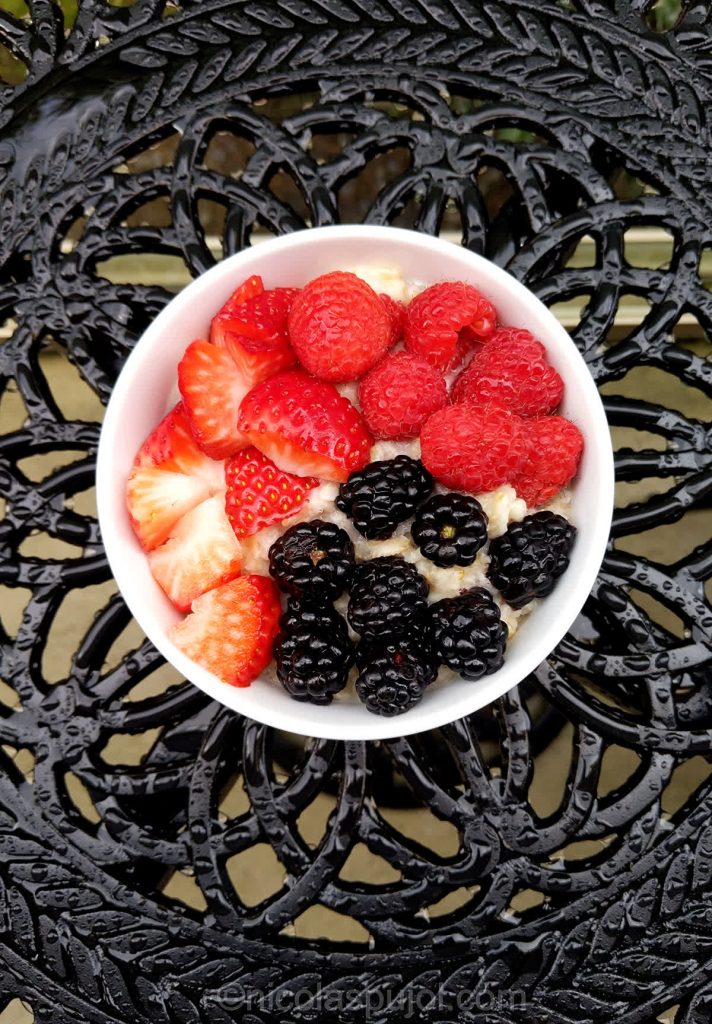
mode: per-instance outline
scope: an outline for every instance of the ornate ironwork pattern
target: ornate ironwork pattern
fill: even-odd
[[[712,754],[711,543],[695,547],[693,523],[712,491],[710,431],[712,300],[699,266],[712,241],[712,44],[707,3],[690,0],[672,32],[653,33],[645,0],[423,0],[181,0],[140,0],[131,7],[84,0],[71,27],[51,0],[29,0],[25,17],[0,13],[0,40],[17,61],[17,81],[0,91],[0,267],[2,415],[21,410],[1,441],[0,591],[27,597],[16,625],[3,621],[0,669],[0,996],[26,998],[39,1022],[157,1022],[326,1020],[337,996],[340,1020],[400,1021],[414,1004],[428,1022],[648,1022],[669,1006],[685,1024],[708,1021],[712,1010],[712,791],[706,782],[671,811],[665,795],[695,754]],[[610,549],[594,592],[573,631],[533,677],[493,710],[429,735],[379,745],[297,742],[229,715],[185,682],[145,694],[162,661],[147,643],[125,652],[129,613],[111,587],[96,522],[87,506],[99,426],[68,411],[52,375],[61,363],[105,402],[127,352],[170,295],[158,285],[120,279],[122,255],[168,253],[196,276],[217,258],[208,236],[219,229],[225,253],[241,249],[258,228],[277,233],[338,221],[346,199],[367,179],[364,218],[434,232],[459,223],[464,244],[505,265],[548,303],[583,297],[575,338],[602,388],[618,440],[618,480],[646,485],[617,509]],[[63,608],[85,587],[97,587],[96,616],[65,667],[54,662],[50,641]],[[557,736],[569,768],[557,808],[537,809],[531,793],[535,756]],[[282,865],[285,883],[253,907],[231,866],[267,845]],[[318,903],[355,923],[363,944],[300,938],[298,921]],[[428,809],[451,837],[438,851],[416,841],[389,807],[395,800]],[[630,262],[627,232],[650,225],[671,235],[670,257],[656,268]],[[650,530],[676,522],[679,556],[672,565],[642,557]],[[613,746],[627,750],[635,767],[611,792],[602,785],[605,756]],[[623,338],[612,329],[619,306],[630,294],[646,299],[650,311]],[[355,879],[346,864],[360,843],[381,860],[385,881]],[[116,764],[106,751],[126,733],[148,738],[137,765]],[[193,906],[175,899],[165,881],[175,871],[193,878]],[[325,812],[320,836],[305,838],[302,817],[318,803]],[[701,340],[689,346],[674,337],[682,316],[695,317]],[[653,396],[632,398],[623,384],[643,369]],[[579,266],[576,247],[588,235],[597,243],[594,264]],[[37,477],[23,461],[36,454],[56,458]],[[90,812],[79,810],[77,786],[90,798]],[[36,553],[40,534],[55,554]]]

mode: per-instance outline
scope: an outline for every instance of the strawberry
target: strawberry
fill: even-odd
[[[232,580],[206,592],[193,602],[192,611],[180,622],[173,626],[169,634],[171,640],[188,657],[226,683],[242,687],[248,686],[263,670],[271,660],[273,643],[278,633],[281,605],[276,587],[270,578],[256,575],[247,575]]]
[[[135,467],[160,466],[161,469],[198,477],[207,483],[211,493],[221,490],[224,485],[222,464],[210,458],[199,449],[193,436],[183,405],[179,402],[163,419],[148,437],[139,450],[134,463]]]
[[[227,517],[237,538],[253,535],[265,527],[278,523],[292,515],[300,509],[309,490],[319,485],[318,479],[311,477],[299,477],[281,470],[255,447],[247,447],[225,463],[225,476],[227,487],[225,502]]]
[[[287,328],[287,316],[298,290],[293,288],[277,288],[265,291],[260,278],[250,278],[230,299],[214,318],[211,324],[210,341],[220,349],[228,352],[239,369],[247,388],[251,387],[277,372],[295,365],[296,357],[290,345]]]
[[[178,520],[211,494],[210,487],[204,479],[165,469],[159,466],[135,466],[128,478],[126,493],[127,505],[132,527],[143,548],[149,551],[161,544],[167,539]]]
[[[346,480],[350,473],[364,467],[369,461],[372,438],[361,415],[353,405],[330,384],[313,378],[300,369],[278,374],[252,388],[241,404],[237,427],[246,434],[252,444],[284,471],[302,476],[315,476],[339,482]]]
[[[251,299],[263,293],[264,289],[262,278],[258,275],[252,275],[239,285],[226,301],[219,311],[218,315],[231,311],[236,307],[242,305]]]
[[[176,607],[185,612],[189,610],[193,601],[203,593],[236,577],[241,571],[241,549],[226,516],[222,497],[214,496],[203,501],[178,520],[164,543],[148,553],[148,561],[153,576]]]
[[[413,298],[407,307],[404,325],[404,336],[406,349],[416,355],[421,356],[433,365],[443,370],[456,367],[475,342],[487,340],[496,328],[496,310],[490,301],[471,285],[461,282],[442,282],[429,287]]]
[[[392,343],[393,331],[393,318],[376,292],[364,281],[352,273],[337,271],[319,276],[306,285],[294,300],[289,316],[289,334],[292,346],[300,362],[308,372],[322,380],[344,383],[359,378],[383,356]]]
[[[239,405],[249,388],[229,353],[203,340],[195,340],[188,346],[178,366],[178,383],[187,419],[196,442],[203,452],[215,459],[223,459],[246,445],[247,441],[236,428]]]

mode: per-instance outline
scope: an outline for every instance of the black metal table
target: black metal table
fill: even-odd
[[[3,615],[0,711],[0,1004],[22,997],[40,1022],[403,1021],[411,1014],[432,1022],[650,1022],[667,1009],[686,1024],[712,1021],[712,792],[706,780],[672,805],[665,798],[690,765],[712,753],[711,543],[698,544],[700,516],[712,490],[709,418],[712,300],[699,268],[712,243],[712,43],[707,2],[689,0],[674,28],[656,32],[654,5],[638,0],[180,0],[140,0],[132,6],[83,1],[71,26],[51,0],[30,0],[24,17],[0,12],[0,35],[15,82],[0,92],[2,383],[0,602],[24,594],[15,624]],[[162,252],[199,274],[216,259],[208,238],[215,217],[226,253],[244,247],[258,228],[277,233],[337,221],[349,194],[370,168],[372,195],[363,202],[366,221],[403,223],[430,233],[461,222],[463,243],[505,266],[550,304],[582,297],[574,336],[602,388],[618,439],[618,480],[643,483],[617,509],[610,548],[596,587],[572,632],[534,676],[489,711],[431,734],[383,744],[303,742],[230,715],[185,683],[131,700],[131,691],[160,671],[161,659],[147,643],[115,655],[130,618],[120,598],[99,586],[110,578],[89,501],[99,424],[78,418],[52,381],[50,357],[75,371],[104,402],[133,342],[170,296],[158,284],[117,283],[117,257]],[[253,907],[232,885],[229,864],[266,844],[282,865],[286,883]],[[87,586],[96,594],[96,618],[62,666],[50,643],[58,617]],[[530,783],[535,760],[565,741],[568,776],[557,807],[536,808]],[[294,923],[318,903],[354,923],[363,943],[301,937]],[[657,267],[631,262],[627,231],[652,227],[671,235],[670,259]],[[399,825],[412,807],[426,808],[457,840],[438,851]],[[129,734],[149,737],[139,763],[123,766],[105,752],[113,739]],[[360,843],[377,856],[383,875],[353,880],[343,866]],[[614,331],[616,312],[631,294],[650,306],[630,331]],[[601,783],[607,757],[622,749],[632,767],[611,790]],[[303,836],[303,815],[320,799],[329,812],[314,843]],[[656,559],[647,541],[666,523],[676,556]],[[165,882],[177,873],[192,880],[195,898],[178,900]],[[59,454],[43,473],[28,474],[25,458]],[[585,235],[595,240],[595,258],[582,267],[575,257]],[[624,384],[642,371],[649,394],[634,398]],[[212,145],[219,131],[231,138],[231,164]],[[676,330],[683,316],[697,325],[692,344]],[[241,802],[224,798],[242,780]]]

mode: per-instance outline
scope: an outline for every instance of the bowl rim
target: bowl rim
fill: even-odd
[[[170,300],[139,338],[119,374],[108,402],[100,434],[97,457],[96,488],[99,526],[108,563],[124,601],[148,639],[183,676],[221,704],[271,727],[314,737],[344,740],[389,739],[437,728],[467,716],[510,690],[534,671],[565,636],[584,605],[597,576],[608,543],[614,498],[614,463],[608,424],[596,384],[572,339],[546,306],[519,281],[493,262],[448,240],[407,229],[366,225],[331,225],[303,230],[260,242],[224,259],[192,281]],[[411,712],[392,718],[371,715],[362,726],[329,721],[328,708],[294,702],[294,712],[260,706],[259,716],[239,698],[248,691],[227,685],[182,653],[155,624],[134,591],[129,567],[121,556],[121,539],[117,533],[111,502],[111,488],[119,485],[111,471],[113,449],[120,436],[125,403],[153,342],[183,312],[210,283],[223,277],[238,277],[242,265],[249,267],[255,250],[267,255],[272,251],[296,250],[322,238],[370,239],[375,243],[387,237],[426,251],[451,253],[454,245],[485,278],[497,279],[521,302],[538,310],[550,323],[551,332],[560,334],[568,360],[579,364],[577,384],[585,390],[588,428],[593,430],[593,449],[587,457],[595,457],[599,486],[592,532],[581,563],[574,600],[558,615],[554,639],[545,627],[529,644],[522,658],[524,667],[502,686],[500,674],[507,666],[473,684],[471,692],[436,711],[410,719]],[[306,732],[301,717],[314,718]],[[494,691],[483,700],[477,699],[484,689]],[[298,708],[308,709],[308,715],[297,715]],[[493,685],[500,676],[500,686]]]

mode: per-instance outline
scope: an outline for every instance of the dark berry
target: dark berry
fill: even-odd
[[[502,622],[500,611],[491,594],[483,588],[475,587],[456,597],[441,600],[430,606],[430,637],[435,655],[442,662],[465,678],[476,679],[500,669],[503,662],[508,633],[507,625]]]
[[[354,571],[347,614],[349,623],[356,632],[372,638],[405,634],[422,618],[427,608],[428,583],[412,565],[400,557],[386,556],[359,564]]]
[[[504,535],[492,541],[489,550],[490,555],[489,578],[512,607],[521,608],[533,599],[548,595],[569,564],[569,556],[577,530],[561,516],[549,511],[542,511],[525,517],[521,522],[511,524]]]
[[[486,543],[488,519],[479,502],[474,497],[454,492],[433,495],[418,509],[411,529],[412,537],[425,557],[439,566],[444,567],[469,565],[475,560],[477,553]]]
[[[319,520],[297,524],[286,531],[269,549],[269,570],[279,587],[287,593],[305,601],[322,602],[333,600],[341,594],[348,585],[354,566],[354,554],[353,545],[347,533],[332,523]]]
[[[419,461],[402,454],[391,460],[373,462],[360,471],[353,473],[340,487],[336,502],[337,507],[351,518],[357,530],[367,539],[381,539],[390,537],[398,524],[407,520],[412,516],[418,504],[432,492],[433,478]]]
[[[290,599],[284,612],[279,621],[280,628],[283,633],[288,633],[303,629],[313,633],[335,634],[338,638],[348,638],[348,628],[345,620],[330,603],[322,605],[301,602],[297,599]]]
[[[354,657],[354,648],[349,638],[345,622],[333,608],[319,609],[291,604],[280,621],[281,631],[275,642],[273,650],[278,678],[290,696],[297,700],[322,705],[330,704],[334,694],[344,689]]]
[[[396,641],[368,648],[364,660],[364,652],[360,652],[358,658],[361,670],[355,684],[358,696],[370,712],[382,715],[391,716],[407,711],[421,700],[425,687],[437,676],[437,668],[427,655],[423,655],[413,640]]]
[[[420,665],[423,685],[430,683],[437,677],[437,660],[432,650],[428,636],[421,623],[419,623],[420,628],[392,637],[364,637],[355,652],[355,663],[363,670],[375,657],[388,656],[398,663],[405,657]]]
[[[434,681],[438,673],[438,664],[429,641],[426,631],[421,628],[417,635],[407,635],[377,639],[363,638],[356,649],[356,663],[361,671],[376,659],[384,659],[396,665],[405,663],[418,666],[421,677],[421,682],[425,686]]]

